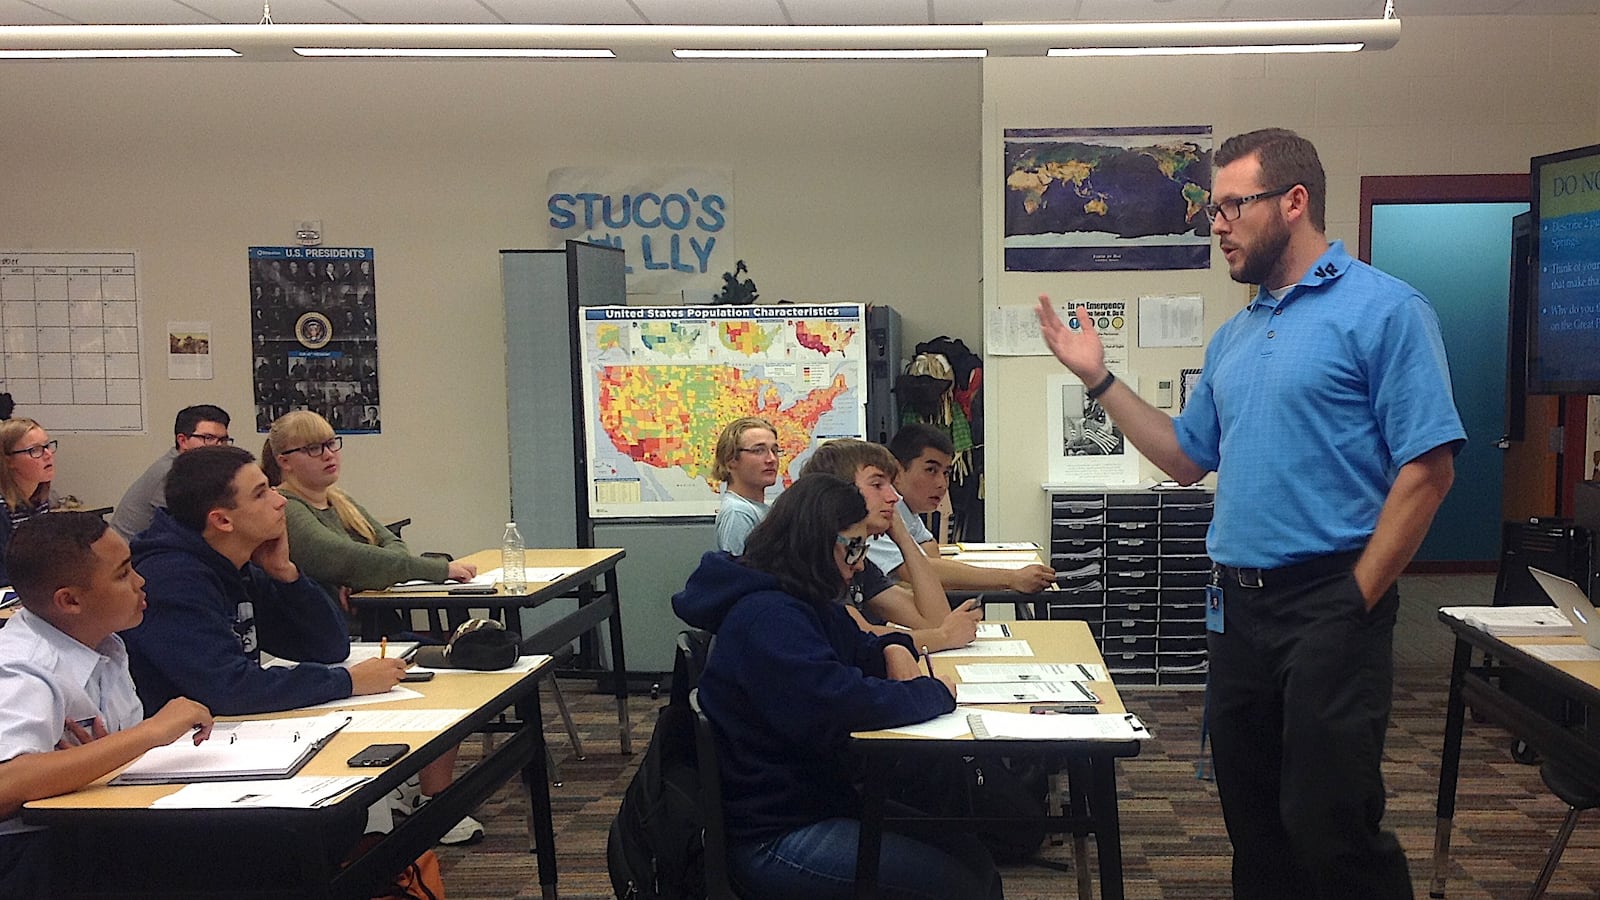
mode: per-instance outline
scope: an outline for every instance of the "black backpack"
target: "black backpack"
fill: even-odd
[[[699,786],[694,713],[687,700],[691,678],[681,655],[675,664],[670,702],[660,709],[655,729],[637,772],[627,788],[607,839],[607,863],[612,884],[618,900],[704,900],[707,896],[704,863],[704,820],[699,807]]]

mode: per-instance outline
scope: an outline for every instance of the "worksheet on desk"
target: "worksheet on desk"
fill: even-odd
[[[962,682],[1022,682],[1045,681],[1110,681],[1109,676],[1104,667],[1096,664],[1069,663],[1001,664],[958,664],[955,671]]]
[[[1098,703],[1099,699],[1092,691],[1075,682],[1028,682],[972,683],[963,681],[957,685],[956,701],[960,705],[985,704],[1061,702],[1074,703]]]
[[[982,640],[961,648],[942,650],[933,653],[940,658],[957,657],[1030,657],[1034,654],[1027,640]]]

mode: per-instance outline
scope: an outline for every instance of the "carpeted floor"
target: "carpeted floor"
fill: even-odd
[[[1229,850],[1213,786],[1194,777],[1202,693],[1129,690],[1123,699],[1148,722],[1154,736],[1137,758],[1121,763],[1119,780],[1127,897],[1151,900],[1227,897]],[[1508,758],[1509,735],[1487,724],[1469,724],[1462,754],[1462,769],[1447,896],[1456,900],[1525,897],[1566,811],[1544,787],[1535,767],[1519,765]],[[1417,596],[1417,635],[1397,631],[1399,668],[1384,771],[1390,799],[1385,824],[1397,833],[1410,858],[1417,897],[1428,896],[1447,669],[1439,649],[1443,628],[1428,618],[1429,597]],[[619,756],[614,705],[608,696],[580,693],[588,684],[568,679],[564,684],[589,756],[575,761],[554,710],[545,728],[560,762],[564,783],[552,789],[561,895],[572,900],[612,898],[604,857],[606,832],[636,761]],[[524,802],[509,786],[478,811],[488,830],[485,841],[471,848],[439,848],[451,900],[540,897],[534,857],[529,853]],[[1582,822],[1576,832],[1547,895],[1554,900],[1595,897],[1600,881],[1600,823]],[[1075,896],[1074,875],[1024,864],[1003,870],[1008,898]],[[637,697],[633,705],[635,752],[647,744],[656,704]],[[1046,857],[1069,863],[1070,847],[1047,847]],[[478,753],[477,742],[469,742],[463,757]]]

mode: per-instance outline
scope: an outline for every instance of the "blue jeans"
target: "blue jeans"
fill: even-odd
[[[855,895],[855,874],[860,821],[836,817],[797,829],[770,841],[734,843],[729,849],[729,864],[735,885],[741,896],[775,900],[847,900]],[[987,850],[970,834],[950,830],[948,825],[895,822],[884,827],[879,878],[880,896],[901,900],[1002,900],[1001,879]]]

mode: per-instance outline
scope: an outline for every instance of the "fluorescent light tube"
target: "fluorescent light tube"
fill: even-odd
[[[967,49],[729,49],[673,49],[673,56],[682,59],[762,59],[785,60],[871,59],[927,59],[984,58],[988,51],[979,48]]]
[[[1108,47],[1052,48],[1046,54],[1052,57],[1210,55],[1286,53],[1357,52],[1363,49],[1364,43],[1331,43],[1324,44],[1236,45],[1197,46],[1187,47],[1154,46],[1148,47]]]
[[[226,48],[132,48],[75,49],[0,49],[0,60],[97,59],[189,58],[241,57],[237,51]]]
[[[615,58],[615,54],[609,49],[531,48],[464,48],[396,47],[294,47],[294,53],[307,57],[421,57],[444,58]]]

